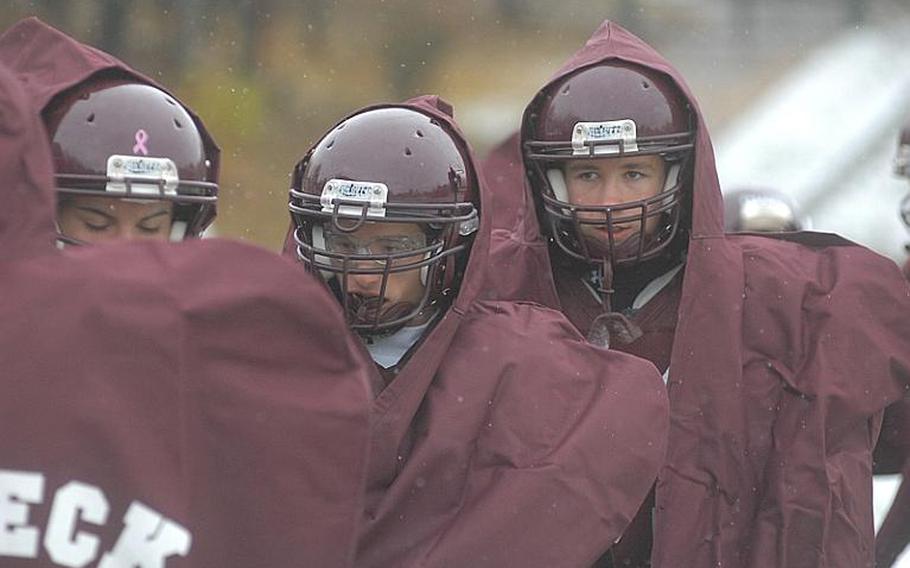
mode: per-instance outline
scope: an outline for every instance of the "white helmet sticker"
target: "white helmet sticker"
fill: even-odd
[[[593,145],[593,155],[615,155],[620,153],[620,149],[625,153],[638,151],[637,140],[637,128],[633,119],[623,119],[614,121],[596,122],[579,122],[574,125],[572,139],[573,156],[588,156],[592,154],[589,146]]]
[[[179,176],[177,168],[173,161],[168,158],[159,158],[142,156],[110,155],[107,161],[107,176],[109,180],[106,185],[106,191],[125,195],[133,195],[143,197],[150,197],[166,195],[177,195],[177,188],[179,184]]]
[[[327,181],[322,191],[320,199],[323,212],[332,213],[335,209],[336,201],[344,201],[350,204],[338,206],[338,214],[361,217],[365,207],[351,204],[349,202],[359,202],[367,205],[366,213],[367,217],[385,217],[385,205],[387,201],[388,188],[384,183],[334,179]]]

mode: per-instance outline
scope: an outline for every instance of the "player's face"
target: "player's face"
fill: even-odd
[[[148,239],[165,240],[169,238],[172,221],[173,203],[164,201],[139,201],[93,196],[74,196],[64,198],[58,208],[57,223],[62,235],[87,243],[99,243],[118,240]]]
[[[583,206],[610,206],[650,198],[661,192],[665,184],[666,166],[662,158],[655,155],[571,160],[565,166],[564,173],[570,203]],[[622,242],[640,231],[640,220],[626,223],[613,223],[613,242]],[[608,243],[607,227],[598,225],[582,225],[582,233],[587,237],[602,243]],[[650,236],[655,232],[658,222],[658,216],[653,216],[645,222],[645,235]],[[579,218],[604,220],[604,215],[592,212],[579,212]],[[621,215],[640,215],[640,209],[634,209]]]
[[[348,254],[368,254],[383,255],[399,253],[423,248],[427,245],[425,234],[417,224],[391,223],[366,223],[355,232],[348,234],[326,231],[325,236],[327,249],[333,252]],[[384,292],[382,288],[383,274],[348,274],[347,293],[356,294],[368,298],[378,298],[382,292],[384,303],[403,303],[418,304],[423,297],[425,286],[421,281],[420,268],[409,270],[389,273]],[[392,266],[400,266],[421,260],[421,254],[401,258],[397,258],[392,262]],[[383,268],[385,263],[379,261],[367,260],[354,263],[354,267]]]

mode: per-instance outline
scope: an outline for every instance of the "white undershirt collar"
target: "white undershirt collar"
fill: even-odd
[[[632,305],[632,310],[637,310],[642,308],[673,280],[675,276],[684,265],[683,262],[662,275],[656,278],[646,285],[636,297]]]
[[[376,363],[386,369],[396,366],[410,349],[417,343],[435,318],[431,318],[426,323],[416,326],[404,327],[392,334],[376,338],[366,344],[366,348]]]

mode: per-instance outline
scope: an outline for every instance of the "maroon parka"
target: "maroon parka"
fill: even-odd
[[[560,313],[533,303],[478,299],[483,291],[485,271],[500,269],[489,264],[491,204],[481,179],[480,225],[456,300],[390,383],[376,395],[372,408],[372,434],[364,528],[359,546],[357,567],[587,567],[620,535],[648,493],[665,452],[667,413],[665,389],[655,367],[644,360],[590,346]],[[458,132],[447,104],[429,95],[400,105],[429,115]],[[456,142],[471,155],[461,134]]]
[[[585,45],[551,78],[551,83],[580,68],[613,58],[639,64],[671,78],[688,98],[697,117],[692,228],[669,373],[671,427],[668,456],[657,481],[652,561],[654,567],[856,567],[872,565],[871,452],[878,434],[882,408],[901,397],[910,379],[910,290],[892,262],[833,234],[804,233],[788,236],[724,235],[721,197],[710,138],[697,104],[680,75],[662,56],[620,26],[606,21]],[[513,139],[504,144],[485,162],[484,171],[500,208],[495,211],[492,266],[512,261],[511,270],[487,279],[487,293],[491,297],[519,298],[558,306],[542,236],[531,236],[532,208],[518,144]]]
[[[45,130],[15,78],[0,65],[0,346],[0,565],[5,568],[66,566],[267,567],[306,566],[352,567],[355,539],[363,506],[368,433],[368,365],[347,329],[335,302],[314,279],[286,259],[250,246],[218,240],[181,243],[128,243],[56,249],[53,219],[54,197],[50,157]]]

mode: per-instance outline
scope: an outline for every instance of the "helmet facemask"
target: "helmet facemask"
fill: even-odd
[[[455,257],[466,253],[470,245],[465,239],[476,227],[476,213],[470,203],[454,204],[414,211],[413,204],[386,203],[384,217],[368,215],[369,205],[349,200],[333,200],[328,207],[317,210],[309,195],[292,189],[290,207],[295,220],[294,236],[298,257],[307,268],[326,279],[338,297],[351,328],[364,335],[386,335],[442,306],[451,293],[451,273],[455,271]],[[365,245],[355,240],[356,234],[366,224],[405,224],[419,226],[421,238],[412,238],[409,243],[400,243],[397,247],[381,241],[401,241],[398,237],[372,239]],[[422,293],[418,299],[404,302],[386,300],[391,278],[414,272],[418,272]],[[351,283],[352,277],[376,276],[378,280],[371,295],[355,291]],[[346,236],[353,244],[345,244]],[[372,185],[358,181],[357,185]],[[362,213],[354,212],[358,207]]]
[[[614,267],[636,264],[660,255],[676,235],[679,226],[685,175],[688,169],[687,154],[684,150],[672,151],[663,150],[626,152],[621,144],[606,147],[589,142],[585,143],[584,152],[576,151],[570,154],[563,149],[531,141],[524,145],[532,182],[541,191],[536,191],[540,208],[545,218],[545,225],[554,243],[565,256],[590,264],[600,264],[607,260]],[[634,155],[659,155],[666,169],[661,191],[655,195],[642,199],[607,205],[581,205],[570,202],[564,170],[568,161],[614,157],[621,158]]]
[[[456,258],[465,256],[470,246],[468,238],[477,228],[477,214],[471,202],[435,205],[383,202],[379,209],[357,199],[338,197],[316,200],[308,194],[292,188],[290,208],[295,222],[294,238],[298,257],[308,269],[322,276],[337,295],[351,328],[365,336],[391,334],[410,322],[422,320],[444,306],[451,297]],[[421,295],[408,301],[389,301],[387,297],[391,280],[414,272],[420,281]],[[418,226],[419,234],[402,237],[381,236],[365,241],[356,239],[358,231],[368,225],[394,225]],[[372,190],[383,184],[332,179],[329,184]],[[357,277],[375,277],[370,293],[357,292],[351,281]]]

